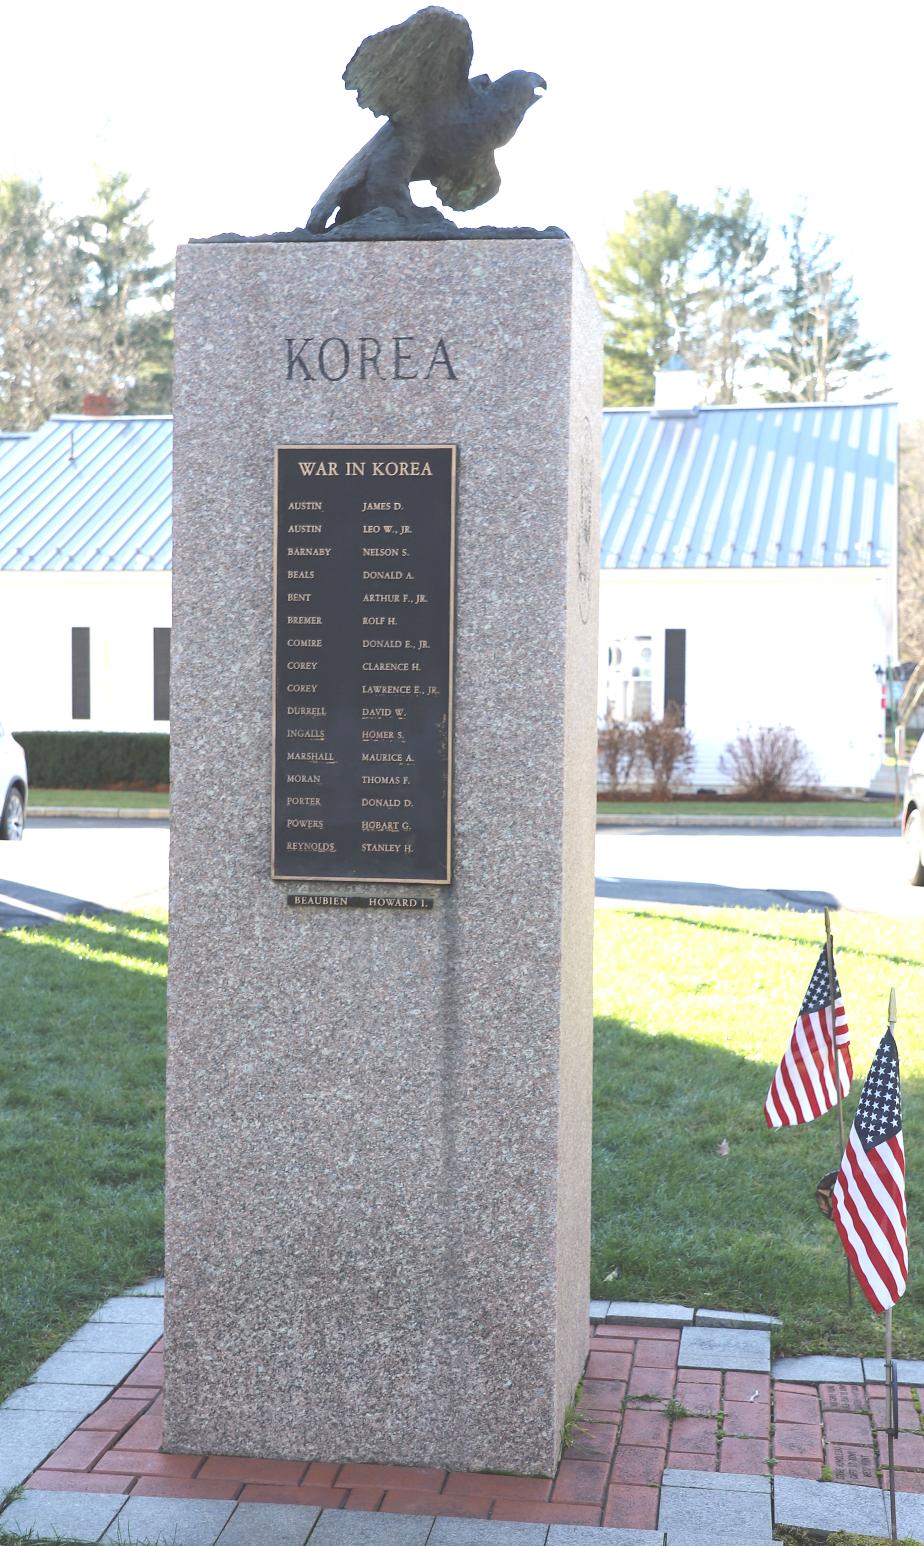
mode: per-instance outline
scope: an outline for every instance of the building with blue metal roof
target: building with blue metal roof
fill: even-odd
[[[13,728],[151,730],[168,729],[172,498],[172,420],[168,417],[110,417],[91,415],[57,415],[35,433],[0,436],[0,713]]]
[[[811,751],[821,783],[831,787],[868,787],[883,758],[881,688],[876,673],[896,651],[898,421],[895,403],[697,407],[693,372],[664,374],[654,409],[615,409],[604,412],[601,520],[601,714],[608,706],[615,717],[660,716],[671,701],[679,707],[696,745],[693,787],[720,788],[729,781],[718,764],[729,740],[760,727],[790,725]]]
[[[172,425],[171,417],[109,417],[56,415],[35,433],[12,437],[6,449],[0,442],[0,570],[138,572],[159,572],[171,569]]]
[[[889,403],[697,407],[694,375],[677,362],[659,376],[656,407],[604,412],[601,522],[600,709],[628,719],[677,703],[697,746],[693,785],[716,789],[727,782],[719,764],[724,748],[738,733],[766,725],[791,725],[809,747],[824,785],[865,788],[881,762],[883,724],[876,670],[896,654],[897,409]],[[172,421],[168,418],[57,415],[34,434],[0,436],[0,714],[15,728],[167,729],[169,709]]]

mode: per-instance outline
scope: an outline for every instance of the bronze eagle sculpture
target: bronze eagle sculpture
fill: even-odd
[[[541,75],[516,69],[493,81],[486,74],[468,78],[473,54],[472,32],[465,18],[440,6],[429,6],[402,22],[363,40],[342,75],[348,90],[356,90],[359,105],[389,120],[341,170],[315,203],[307,222],[308,232],[322,233],[331,221],[338,226],[377,209],[391,211],[399,225],[410,227],[439,217],[437,210],[421,210],[410,197],[409,182],[426,179],[432,182],[441,201],[456,211],[472,210],[492,198],[501,186],[493,151],[511,140],[529,107],[547,87]]]

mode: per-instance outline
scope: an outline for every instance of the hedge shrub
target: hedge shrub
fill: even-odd
[[[169,784],[169,735],[165,733],[119,733],[84,731],[14,731],[15,737],[25,749],[30,785],[42,788],[102,789],[120,786],[125,787],[152,788]]]

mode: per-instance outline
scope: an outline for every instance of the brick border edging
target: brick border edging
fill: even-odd
[[[244,1503],[233,1500],[193,1500],[164,1497],[133,1497],[123,1494],[44,1492],[33,1489],[8,1507],[0,1518],[0,1533],[9,1519],[15,1532],[26,1535],[31,1528],[46,1536],[50,1530],[87,1543],[149,1540],[152,1529],[158,1541],[188,1524],[204,1546],[210,1532],[210,1546],[218,1546],[236,1516],[241,1522],[265,1519],[267,1507],[282,1519],[300,1515],[296,1523],[304,1528],[303,1546],[311,1546],[312,1538],[331,1540],[323,1521],[337,1519],[336,1533],[346,1546],[351,1538],[366,1545],[370,1520],[377,1518],[383,1541],[393,1540],[403,1546],[426,1546],[434,1532],[447,1533],[445,1517],[414,1514],[370,1514],[305,1505]],[[772,1525],[828,1529],[860,1527],[881,1532],[879,1514],[886,1529],[886,1495],[880,1490],[781,1477],[777,1480],[734,1474],[728,1480],[766,1485],[774,1515],[777,1485],[791,1497],[785,1520],[774,1519]],[[586,1530],[596,1546],[671,1546],[671,1527],[640,1530],[605,1527],[516,1523],[513,1528],[521,1546],[571,1546]],[[922,1494],[897,1493],[901,1533],[921,1528],[924,1506]],[[496,1535],[501,1546],[508,1546],[512,1538],[510,1520],[459,1521],[477,1528],[478,1537]],[[235,1529],[226,1538],[237,1546],[258,1540],[248,1525],[240,1537]],[[851,1511],[848,1521],[831,1517],[831,1505]],[[684,1473],[675,1472],[671,1484],[683,1490]],[[858,1518],[856,1494],[864,1494],[863,1518]],[[118,1521],[123,1517],[130,1530],[123,1538]],[[137,1518],[143,1535],[135,1534],[132,1525]],[[681,1531],[688,1540],[691,1532],[682,1525]],[[701,1480],[704,1473],[690,1473]],[[803,1522],[791,1516],[803,1514]]]
[[[22,1419],[31,1417],[33,1433],[20,1438],[5,1451],[0,1443],[0,1500],[17,1487],[21,1486],[44,1459],[117,1389],[163,1334],[163,1279],[155,1279],[104,1302],[74,1334],[43,1362],[28,1382],[11,1393],[0,1405],[0,1437],[8,1416],[14,1429],[28,1426]],[[60,1390],[60,1395],[43,1402],[40,1392]],[[160,1311],[141,1310],[142,1304],[160,1303]],[[121,1350],[115,1345],[121,1340],[127,1345]],[[95,1339],[90,1328],[98,1328]],[[112,1328],[107,1337],[104,1327]]]
[[[12,1429],[35,1427],[34,1439],[13,1446],[13,1470],[0,1464],[0,1496],[22,1484],[53,1449],[119,1387],[162,1335],[163,1280],[152,1281],[102,1304],[78,1332],[40,1366],[32,1380],[0,1404],[0,1426],[12,1414]],[[0,1513],[0,1534],[9,1522],[19,1533],[61,1534],[95,1543],[122,1515],[161,1536],[158,1515],[163,1515],[169,1529],[199,1523],[215,1544],[236,1514],[256,1522],[256,1509],[297,1510],[305,1524],[306,1546],[324,1518],[369,1520],[370,1514],[308,1504],[264,1504],[236,1499],[189,1499],[136,1494],[37,1489],[29,1489]],[[827,1520],[828,1511],[858,1509],[872,1517],[885,1506],[883,1489],[785,1477],[716,1473],[714,1485],[750,1482],[766,1487],[773,1514],[777,1514],[777,1488],[786,1516],[774,1522],[797,1526],[839,1528],[839,1520]],[[590,1302],[590,1318],[595,1324],[669,1326],[695,1335],[695,1327],[769,1332],[775,1318],[741,1313],[691,1309],[687,1306],[602,1300]],[[574,1546],[574,1531],[593,1530],[593,1546],[670,1546],[671,1529],[637,1530],[616,1527],[535,1523],[528,1540],[519,1525],[521,1546]],[[387,1512],[375,1517],[405,1522],[400,1546],[423,1546],[444,1516]],[[898,1492],[903,1533],[924,1530],[924,1494]],[[480,1533],[496,1535],[500,1546],[508,1546],[510,1521],[478,1520]],[[666,1471],[660,1487],[681,1485],[686,1473]],[[334,1529],[347,1545],[351,1528],[340,1522]],[[692,1472],[690,1485],[702,1486],[705,1473]],[[54,1388],[62,1392],[63,1410],[54,1405]],[[81,1536],[82,1514],[93,1534]],[[240,1546],[235,1530],[227,1541]],[[46,1394],[30,1401],[37,1387]],[[793,1360],[784,1372],[793,1377]],[[121,1540],[118,1530],[106,1540]],[[381,1525],[384,1540],[391,1527]],[[447,1527],[442,1524],[432,1546]]]

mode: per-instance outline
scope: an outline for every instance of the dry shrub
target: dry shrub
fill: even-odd
[[[818,783],[818,776],[808,750],[790,726],[774,726],[739,734],[734,741],[728,743],[719,761],[720,770],[732,779],[737,790],[747,797],[764,800],[785,798]]]
[[[675,705],[669,704],[661,721],[650,719],[641,722],[639,729],[639,745],[642,760],[646,763],[651,775],[654,798],[662,800],[670,799],[674,792],[675,774],[681,778],[692,770],[694,759],[693,736],[682,724],[680,712]]]
[[[640,741],[638,726],[625,721],[616,720],[608,708],[604,728],[598,733],[598,750],[606,770],[609,790],[613,792],[628,784],[639,757]]]

